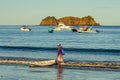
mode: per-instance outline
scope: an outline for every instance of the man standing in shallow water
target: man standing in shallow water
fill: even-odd
[[[62,52],[62,48],[61,44],[56,45],[58,46],[58,50],[57,59],[57,63],[59,64],[63,64],[64,63],[63,58]]]

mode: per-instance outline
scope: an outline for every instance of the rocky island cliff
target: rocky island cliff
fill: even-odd
[[[47,16],[46,18],[42,19],[41,23],[40,21],[40,26],[56,26],[59,22],[63,22],[65,24],[69,26],[100,26],[100,24],[95,21],[94,18],[90,17],[92,16],[87,16],[80,18],[78,17],[68,16],[57,19],[53,16]]]

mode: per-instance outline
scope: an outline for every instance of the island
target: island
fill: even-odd
[[[93,17],[89,16],[82,17],[82,18],[70,16],[68,16],[57,19],[53,16],[48,16],[43,19],[42,20],[39,25],[42,26],[56,26],[59,22],[63,22],[65,25],[70,26],[100,26],[100,24],[95,21]]]

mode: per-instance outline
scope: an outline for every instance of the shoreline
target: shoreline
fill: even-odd
[[[11,64],[12,65],[13,64],[26,65],[30,67],[41,67],[53,65],[57,65],[55,60],[45,60],[33,59],[19,59],[15,58],[17,59],[7,58],[0,58],[0,63],[3,64]],[[116,69],[120,69],[120,62],[96,62],[98,61],[94,62],[93,61],[91,62],[82,61],[78,62],[71,62],[67,61],[67,62],[61,64],[61,66],[66,67],[81,67],[96,68],[105,68]],[[49,65],[46,65],[46,62],[48,64],[49,62]],[[52,63],[50,62],[52,61]]]

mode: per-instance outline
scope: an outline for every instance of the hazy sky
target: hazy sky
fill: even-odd
[[[16,25],[29,24],[38,25],[42,19],[48,16],[56,16],[54,17],[58,18],[66,16],[69,16],[82,17],[90,15],[91,16],[95,19],[95,21],[103,25],[120,25],[120,0],[0,0],[0,25]]]

